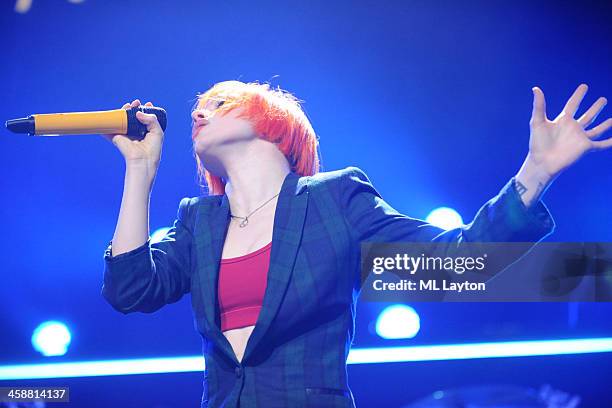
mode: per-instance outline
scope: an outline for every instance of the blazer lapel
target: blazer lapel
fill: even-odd
[[[235,359],[235,354],[220,330],[216,317],[218,316],[218,302],[217,283],[223,246],[229,223],[230,214],[227,196],[216,196],[217,200],[207,205],[201,205],[197,221],[198,229],[195,238],[198,261],[198,270],[204,319],[207,327],[206,332],[210,339],[222,348],[229,357]]]
[[[247,343],[244,355],[243,361],[247,360],[267,331],[276,315],[286,291],[292,273],[298,248],[301,241],[308,200],[307,177],[301,178],[294,173],[289,173],[285,180],[277,203],[277,207],[275,212],[272,243],[266,289],[261,310],[255,327]]]
[[[274,219],[273,236],[267,282],[262,308],[256,324],[247,344],[243,361],[256,346],[269,327],[280,305],[291,275],[302,234],[308,200],[307,177],[300,178],[300,176],[290,171],[283,182],[277,203]],[[202,230],[195,236],[200,276],[204,316],[209,329],[209,335],[225,352],[230,358],[237,362],[236,357],[229,343],[220,330],[220,323],[218,307],[218,282],[220,262],[230,217],[228,196],[224,194],[209,206],[202,206],[198,216]]]

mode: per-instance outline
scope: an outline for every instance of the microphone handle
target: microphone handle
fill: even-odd
[[[167,123],[166,113],[164,109],[157,107],[146,107],[141,105],[136,108],[89,112],[78,112],[54,114],[39,114],[31,115],[27,118],[8,121],[6,125],[8,129],[17,133],[28,133],[32,135],[62,135],[85,134],[118,134],[127,135],[139,140],[143,139],[147,132],[146,125],[142,124],[136,117],[136,112],[140,111],[149,114],[155,114],[161,127],[165,131]]]

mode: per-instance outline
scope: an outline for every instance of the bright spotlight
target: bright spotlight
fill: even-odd
[[[170,229],[169,227],[163,227],[165,228],[160,228],[155,231],[154,232],[151,236],[150,239],[151,243],[156,242],[160,242],[166,235]]]
[[[65,354],[71,341],[71,334],[65,324],[57,321],[48,321],[41,324],[34,330],[31,341],[34,349],[38,351],[45,356],[59,356]]]
[[[420,331],[420,319],[418,313],[411,307],[406,305],[399,304],[386,307],[380,314],[376,322],[376,332],[380,337],[388,339],[413,338]]]
[[[430,212],[426,219],[426,222],[446,230],[448,230],[460,227],[463,225],[463,219],[454,209],[446,207],[440,207]]]

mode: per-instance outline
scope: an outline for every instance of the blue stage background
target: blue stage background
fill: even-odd
[[[527,152],[533,85],[545,91],[549,119],[555,118],[574,89],[583,82],[590,86],[579,115],[601,95],[612,99],[611,8],[602,2],[585,2],[319,1],[286,2],[276,1],[115,1],[87,0],[81,3],[34,0],[28,13],[15,13],[13,0],[0,3],[0,117],[4,120],[40,113],[114,109],[135,98],[164,107],[169,114],[162,159],[151,199],[150,230],[172,225],[181,198],[199,195],[190,136],[190,111],[196,94],[223,80],[268,81],[297,95],[320,138],[323,171],[354,165],[363,169],[386,200],[402,213],[422,219],[436,206],[454,207],[466,221],[516,173]],[[0,292],[0,365],[200,354],[200,340],[193,327],[189,297],[152,314],[117,314],[101,297],[103,252],[112,237],[121,201],[124,167],[120,153],[99,135],[30,138],[2,129],[0,221],[4,232]],[[359,406],[399,406],[438,389],[490,381],[536,386],[546,383],[583,397],[585,402],[610,401],[607,378],[591,375],[589,367],[610,368],[611,353],[593,355],[476,361],[349,366],[350,384]],[[372,324],[382,305],[361,303],[359,309],[355,347],[594,337],[612,336],[610,304],[413,304],[421,319],[421,331],[413,340],[382,340],[373,333]],[[610,200],[612,196],[612,150],[587,156],[555,182],[543,199],[558,224],[553,241],[612,241]],[[74,391],[105,394],[115,386],[116,400],[133,389],[135,401],[147,401],[147,389],[155,388],[159,397],[168,383],[166,406],[196,406],[201,390],[200,373],[71,380]],[[34,328],[44,320],[63,320],[74,335],[67,355],[43,359],[29,342]],[[184,383],[186,392],[174,399],[169,395]],[[605,107],[596,124],[610,116],[610,107]],[[49,380],[45,384],[67,383]]]

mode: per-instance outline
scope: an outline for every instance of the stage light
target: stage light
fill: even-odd
[[[41,324],[34,330],[31,341],[34,349],[38,351],[45,356],[57,356],[64,355],[66,352],[71,340],[71,334],[65,324],[57,321],[48,321]]]
[[[163,227],[165,228],[160,228],[155,231],[151,235],[150,239],[151,243],[157,242],[161,241],[170,229],[169,227]]]
[[[32,379],[55,378],[88,377],[161,373],[202,372],[205,368],[204,358],[200,356],[188,356],[186,357],[173,357],[119,360],[90,361],[61,363],[6,366],[0,366],[0,380],[13,379]]]
[[[594,338],[590,339],[579,339],[547,340],[457,344],[422,346],[370,348],[352,349],[349,355],[347,364],[356,364],[429,361],[516,357],[547,356],[604,352],[612,352],[612,338]]]
[[[420,319],[418,314],[412,307],[401,304],[397,304],[386,307],[379,315],[376,322],[376,333],[383,338],[390,339],[413,338],[420,331]]]
[[[493,358],[523,357],[612,352],[612,338],[588,338],[586,339],[577,339],[476,343],[441,345],[394,347],[372,348],[352,348],[349,354],[347,364],[359,364],[447,360]],[[186,372],[202,372],[205,368],[205,362],[202,356],[183,356],[185,357],[156,358],[133,360],[118,360],[71,362],[65,363],[12,365],[0,366],[0,381],[11,380],[77,377]]]
[[[23,14],[28,12],[31,9],[33,0],[17,0],[14,7],[15,12]],[[83,2],[85,0],[68,0],[69,3],[78,4]]]
[[[426,217],[426,221],[431,224],[439,227],[446,230],[454,229],[463,225],[463,220],[461,216],[454,209],[446,207],[439,207],[430,212],[428,216]]]

